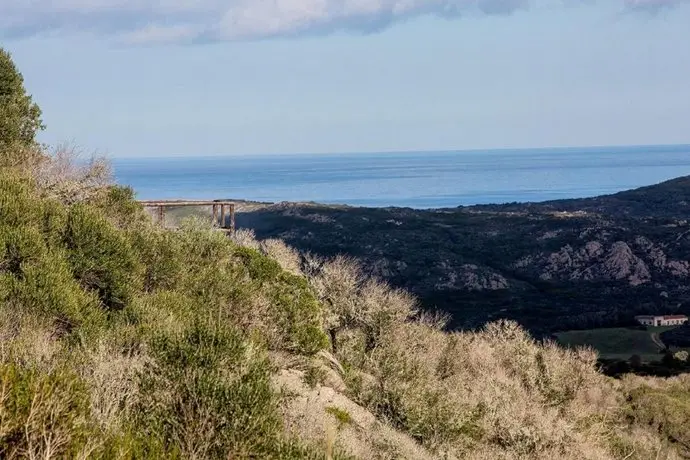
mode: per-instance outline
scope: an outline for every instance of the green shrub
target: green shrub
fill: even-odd
[[[47,246],[50,248],[64,249],[63,240],[64,230],[67,226],[68,216],[68,211],[66,207],[57,202],[43,198],[43,210],[40,223],[40,229]]]
[[[140,328],[139,335],[143,338],[149,338],[157,333],[180,332],[201,313],[201,309],[197,302],[191,296],[177,291],[160,290],[153,293],[141,295],[119,315],[120,319]]]
[[[269,290],[269,299],[272,301],[276,324],[285,332],[287,348],[300,353],[310,355],[328,347],[328,339],[322,328],[322,311],[320,305],[304,279],[282,271]]]
[[[37,104],[33,102],[32,97],[25,91],[23,77],[15,65],[8,51],[0,47],[0,165],[15,164],[12,157],[25,148],[35,147],[35,137],[38,131],[44,129],[41,119],[41,111]]]
[[[3,270],[16,277],[21,279],[24,275],[24,268],[26,264],[38,260],[45,255],[46,249],[42,236],[38,230],[34,228],[26,226],[16,227],[0,226],[0,261]]]
[[[269,316],[266,321],[276,326],[281,333],[280,341],[283,348],[296,352],[311,355],[328,346],[328,339],[323,330],[323,310],[314,293],[305,278],[284,271],[277,262],[265,256],[256,250],[243,247],[236,247],[234,253],[240,266],[246,271],[245,279],[251,280],[254,291],[264,291],[270,306],[265,313]]]
[[[23,277],[14,283],[13,300],[29,310],[56,318],[59,329],[70,332],[74,326],[80,326],[80,333],[102,327],[105,321],[105,314],[99,306],[96,298],[81,289],[78,283],[72,278],[70,269],[63,254],[51,250],[41,259],[24,264]]]
[[[28,177],[10,169],[6,170],[0,170],[0,225],[12,228],[24,226],[33,226],[41,223],[42,207],[42,201],[38,197]]]
[[[184,268],[177,289],[193,297],[200,307],[220,320],[227,320],[246,332],[258,331],[269,347],[305,354],[312,354],[326,347],[328,343],[322,328],[322,308],[305,279],[286,272],[274,261],[255,250],[239,247],[221,234],[189,220],[173,239],[179,239],[179,249]],[[165,257],[165,251],[177,251],[172,241],[169,249],[160,251],[159,260]],[[164,265],[174,267],[174,255],[164,260]],[[173,267],[168,271],[174,273]]]
[[[185,458],[239,458],[271,456],[280,443],[281,425],[277,413],[277,400],[271,388],[269,379],[270,371],[266,360],[241,338],[240,334],[216,324],[197,323],[179,336],[166,335],[155,337],[151,345],[153,357],[157,360],[156,368],[142,375],[142,393],[148,395],[141,403],[137,426],[147,436],[160,439],[163,444],[174,446]]]
[[[1,364],[0,369],[0,457],[9,459],[14,458],[74,458],[88,450],[94,431],[89,419],[89,395],[84,385],[74,373],[59,367],[48,374],[10,364]]]
[[[82,324],[89,328],[98,327],[103,324],[104,317],[93,298],[82,290],[74,280],[64,252],[57,249],[48,249],[41,234],[36,228],[24,226],[14,228],[0,227],[0,271],[5,271],[1,283],[3,287],[0,296],[6,302],[10,302],[18,309],[57,319],[58,330],[71,330],[76,324]]]
[[[129,232],[133,247],[144,267],[143,280],[143,287],[145,291],[150,292],[160,289],[172,289],[179,286],[184,272],[185,261],[181,243],[178,236],[174,233],[153,227],[137,228]]]
[[[138,223],[142,223],[146,221],[146,215],[142,206],[136,201],[134,191],[131,187],[127,187],[116,185],[112,185],[102,189],[100,193],[96,194],[88,200],[89,204],[100,210],[103,215],[120,227],[128,227]]]
[[[121,309],[127,305],[140,287],[139,271],[141,269],[135,253],[130,243],[122,232],[114,227],[98,212],[78,203],[70,208],[64,239],[64,243],[68,251],[68,256],[74,275],[86,289],[95,291],[106,309]]]
[[[282,270],[280,266],[276,261],[264,256],[257,250],[244,247],[235,247],[234,254],[240,262],[246,269],[249,277],[256,282],[260,284],[269,282],[274,280],[281,274]]]
[[[187,258],[186,262],[192,266],[197,265],[211,265],[220,264],[224,261],[228,261],[232,253],[232,247],[227,237],[221,232],[213,231],[206,221],[191,217],[183,220],[180,225],[179,237],[184,251]]]

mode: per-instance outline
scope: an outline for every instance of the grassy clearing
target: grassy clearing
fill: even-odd
[[[657,361],[662,358],[661,349],[653,340],[651,334],[657,334],[674,328],[672,327],[651,327],[646,330],[631,328],[607,328],[561,332],[555,334],[560,344],[570,347],[588,346],[594,348],[602,358],[627,360],[633,355],[639,355],[645,362]]]

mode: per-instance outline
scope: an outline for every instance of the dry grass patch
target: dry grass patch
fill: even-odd
[[[259,248],[261,252],[274,260],[280,265],[283,270],[298,276],[303,276],[301,268],[301,256],[296,250],[286,245],[282,240],[274,239],[269,239],[261,242]]]

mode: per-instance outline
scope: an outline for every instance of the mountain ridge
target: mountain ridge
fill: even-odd
[[[690,175],[658,184],[598,197],[540,202],[466,206],[425,210],[398,207],[372,208],[312,203],[238,203],[238,226],[253,229],[259,238],[281,238],[298,249],[325,255],[346,254],[362,260],[370,273],[419,295],[425,308],[448,311],[456,328],[476,327],[488,321],[503,318],[518,320],[534,332],[548,333],[564,329],[631,324],[634,315],[642,313],[690,313],[690,223]]]

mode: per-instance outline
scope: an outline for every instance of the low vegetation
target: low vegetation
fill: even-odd
[[[652,334],[659,334],[665,328],[657,328],[661,331],[649,330],[643,327],[631,327],[627,328],[608,328],[568,331],[555,334],[559,343],[569,347],[588,346],[596,349],[602,359],[627,359],[634,355],[638,355],[645,361],[657,361],[661,359],[663,347],[653,340]]]
[[[686,328],[677,326],[661,327],[647,327],[638,325],[625,328],[608,328],[568,331],[554,334],[558,343],[568,348],[591,347],[598,352],[601,371],[610,376],[618,377],[625,374],[632,373],[645,376],[658,376],[667,377],[686,373],[690,371],[690,363],[688,359],[688,348],[678,347],[676,343],[666,340],[666,334],[673,333],[677,330]]]
[[[328,259],[298,253],[278,240],[257,241],[250,232],[238,232],[232,239],[191,218],[174,230],[157,227],[133,198],[133,191],[110,183],[102,161],[83,166],[66,156],[48,153],[30,142],[4,150],[0,159],[0,458],[219,458],[330,458],[611,459],[688,458],[688,379],[608,378],[597,370],[595,351],[584,348],[571,350],[535,340],[515,322],[496,321],[475,332],[446,332],[444,318],[422,312],[411,295],[365,275],[357,261],[343,257]]]

